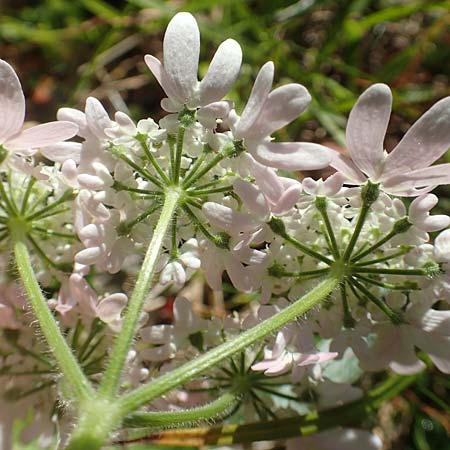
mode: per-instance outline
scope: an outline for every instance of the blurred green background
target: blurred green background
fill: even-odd
[[[390,85],[394,93],[394,110],[389,127],[386,148],[391,149],[411,124],[435,101],[450,94],[450,1],[366,0],[343,1],[333,0],[270,1],[208,0],[166,1],[138,0],[121,1],[91,0],[50,0],[44,1],[0,0],[0,57],[11,63],[19,74],[27,97],[28,119],[42,122],[54,119],[58,106],[82,107],[87,96],[93,95],[100,99],[110,111],[123,110],[136,119],[149,116],[157,119],[163,115],[158,104],[164,94],[142,61],[146,52],[161,57],[163,32],[171,17],[180,10],[194,13],[201,29],[202,45],[200,72],[204,73],[218,44],[230,36],[243,46],[244,60],[240,78],[230,95],[240,111],[247,98],[259,67],[269,59],[276,64],[276,84],[299,82],[308,88],[314,100],[306,113],[279,134],[282,139],[322,142],[339,148],[343,146],[346,117],[358,95],[373,82],[383,82]],[[386,450],[450,450],[450,380],[435,372],[431,372],[410,391],[381,408],[378,414],[378,432],[384,436]],[[439,190],[441,210],[450,211],[450,189],[444,187]]]

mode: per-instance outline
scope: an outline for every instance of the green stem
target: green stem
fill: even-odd
[[[153,155],[146,142],[147,136],[143,134],[139,134],[135,137],[140,143],[149,161],[166,185],[170,185],[170,180],[160,166]]]
[[[324,262],[330,265],[334,262],[324,255],[317,252],[306,246],[290,235],[286,232],[284,224],[281,219],[277,218],[273,218],[267,223],[272,230],[272,231],[282,237],[288,242],[296,248],[302,252],[316,259]]]
[[[210,152],[206,151],[205,152],[205,147],[204,150],[201,154],[196,160],[193,165],[189,168],[188,172],[184,178],[184,183],[187,183],[197,171],[203,163],[204,159],[205,161],[206,155]]]
[[[3,181],[0,180],[0,196],[3,200],[5,203],[6,207],[6,211],[12,216],[16,216],[17,214],[17,209],[16,211],[13,204],[12,204],[10,199],[7,194],[3,184]]]
[[[371,206],[377,198],[379,193],[378,185],[371,183],[369,180],[366,185],[364,185],[361,192],[361,196],[363,201],[356,225],[352,235],[349,243],[345,250],[343,257],[343,261],[348,262],[359,237],[367,216],[370,210]]]
[[[331,245],[331,250],[335,259],[338,259],[340,256],[340,254],[336,239],[333,228],[332,228],[327,211],[326,197],[316,197],[315,203],[318,210],[322,218],[326,228],[327,232]]]
[[[221,161],[226,158],[232,155],[234,151],[234,146],[232,147],[226,147],[219,153],[208,163],[198,172],[194,176],[190,176],[189,179],[184,181],[183,186],[186,190],[191,186],[198,180],[200,179]]]
[[[193,360],[183,365],[124,396],[119,400],[118,405],[123,415],[126,415],[154,399],[194,378],[224,360],[266,337],[296,318],[308,311],[328,296],[338,285],[341,280],[341,276],[332,274],[300,299],[278,313],[236,337],[224,343]]]
[[[178,130],[177,138],[176,143],[176,148],[174,165],[173,174],[173,180],[177,185],[180,177],[181,163],[183,148],[185,131],[185,127],[180,126]]]
[[[87,380],[67,343],[62,335],[54,318],[48,307],[47,302],[43,295],[35,276],[25,242],[25,234],[21,226],[11,227],[11,234],[14,241],[14,251],[19,272],[35,315],[41,330],[57,362],[59,367],[77,400],[85,399],[93,395],[93,391],[88,380]]]
[[[429,274],[425,270],[421,269],[406,269],[372,268],[366,268],[355,266],[353,266],[352,271],[354,273],[382,274],[391,275],[398,275],[421,276],[426,276]]]
[[[352,258],[351,262],[353,263],[359,260],[372,253],[391,239],[397,235],[405,232],[411,227],[411,223],[409,222],[407,217],[398,220],[394,225],[391,231],[381,239],[371,246],[365,250],[361,252],[357,252],[355,256]]]
[[[233,411],[240,401],[240,396],[233,392],[227,392],[216,400],[208,404],[188,410],[165,412],[138,412],[130,414],[124,421],[124,427],[136,428],[141,427],[170,428],[175,427],[180,424],[185,426],[190,423],[198,424],[199,421],[210,421],[217,418],[223,418]]]
[[[359,267],[363,266],[372,265],[388,261],[395,258],[402,256],[410,252],[414,247],[412,246],[405,246],[398,251],[394,253],[378,258],[361,262],[355,264],[355,267]],[[352,261],[353,263],[355,260],[360,259],[359,256]]]
[[[179,201],[179,192],[175,190],[168,190],[165,199],[159,220],[156,227],[138,276],[135,287],[127,308],[121,330],[116,340],[109,363],[104,374],[99,390],[100,394],[108,398],[114,398],[119,387],[122,371],[124,367],[126,357],[131,345],[139,318],[141,313],[144,301],[150,287],[152,276],[158,260],[164,239]]]
[[[400,325],[404,322],[401,316],[391,309],[389,305],[380,299],[371,292],[362,284],[353,277],[351,283],[363,294],[371,301],[382,311],[389,317],[393,324]]]

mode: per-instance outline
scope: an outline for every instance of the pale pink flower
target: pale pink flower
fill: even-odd
[[[438,369],[445,373],[450,373],[450,311],[442,311],[430,309],[430,302],[422,296],[407,307],[404,317],[406,323],[398,325],[389,322],[377,324],[373,330],[378,337],[370,350],[361,360],[361,366],[367,370],[383,370],[388,366],[397,373],[406,375],[416,373],[424,369],[425,365],[416,355],[416,348],[426,352]]]
[[[119,332],[122,322],[121,314],[127,304],[128,300],[126,295],[122,293],[115,293],[100,299],[95,291],[80,274],[74,273],[70,277],[65,287],[61,291],[55,306],[56,310],[65,317],[74,307],[84,320],[90,320],[98,318],[109,326],[114,332]]]
[[[446,215],[442,215],[438,214],[432,215],[429,214],[432,208],[436,206],[439,200],[437,196],[433,194],[426,194],[418,197],[413,200],[410,205],[409,208],[408,220],[417,228],[428,233],[441,230],[449,225],[450,225],[450,217]]]
[[[294,382],[299,382],[305,372],[305,366],[313,365],[328,361],[335,358],[338,354],[334,352],[319,352],[314,345],[313,335],[310,328],[305,324],[291,324],[278,332],[274,346],[271,350],[267,348],[264,349],[264,360],[252,365],[252,369],[256,371],[263,371],[266,376],[278,376],[292,370],[292,378]]]
[[[272,142],[271,135],[291,122],[305,110],[311,99],[307,89],[298,84],[288,84],[271,91],[273,82],[274,66],[272,62],[268,62],[262,67],[257,76],[248,101],[240,117],[232,110],[228,121],[235,139],[244,140],[245,147],[258,162],[264,165],[289,170],[311,170],[324,168],[330,163],[331,155],[327,148],[318,144],[302,142]]]
[[[53,122],[42,124],[23,130],[22,129],[24,123],[25,113],[25,100],[19,79],[11,66],[3,60],[0,60],[0,147],[15,154],[26,156],[34,155],[39,147],[43,149],[42,153],[48,158],[52,160],[60,160],[61,154],[53,153],[45,149],[45,147],[58,143],[74,136],[77,132],[78,128],[75,124],[68,122]]]
[[[450,145],[450,97],[444,98],[431,107],[409,130],[393,150],[388,155],[384,150],[383,144],[391,110],[392,95],[388,86],[384,84],[374,84],[361,95],[350,113],[346,130],[347,147],[351,160],[335,152],[331,165],[347,177],[348,181],[354,184],[363,184],[368,178],[373,182],[381,183],[383,190],[395,195],[408,196],[415,196],[430,190],[435,186],[450,183],[450,164],[444,164],[428,167],[446,152]]]
[[[238,43],[232,39],[228,39],[221,44],[213,58],[206,74],[202,81],[198,82],[198,71],[200,47],[200,34],[196,20],[190,13],[180,12],[173,17],[168,26],[165,35],[163,45],[163,65],[158,59],[151,55],[145,55],[145,62],[165,92],[168,98],[162,101],[161,105],[167,112],[178,112],[185,104],[190,108],[203,107],[220,100],[226,95],[237,78],[240,69],[242,58],[242,52]]]

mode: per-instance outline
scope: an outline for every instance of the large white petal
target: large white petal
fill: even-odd
[[[234,39],[226,39],[218,48],[213,58],[205,76],[199,85],[200,103],[202,106],[222,99],[228,92],[236,80],[238,76],[242,60],[242,51],[240,46]]]
[[[444,164],[440,164],[433,166],[415,170],[408,172],[406,168],[402,173],[394,174],[388,177],[382,184],[388,189],[393,188],[397,191],[411,189],[421,187],[435,186],[443,184],[450,184],[450,163],[446,163]],[[413,193],[409,195],[419,195]]]
[[[446,97],[435,104],[411,127],[400,142],[386,159],[385,168],[383,178],[398,173],[400,174],[410,170],[425,168],[431,164],[444,154],[450,146],[450,97]]]
[[[233,184],[234,190],[239,196],[242,200],[249,211],[261,217],[266,217],[270,212],[269,205],[265,197],[261,191],[257,186],[241,179],[237,179]]]
[[[256,78],[249,98],[239,121],[235,127],[234,134],[237,139],[244,138],[251,129],[254,123],[257,119],[271,90],[274,76],[274,66],[273,62],[269,61],[262,66]]]
[[[108,114],[103,106],[99,100],[93,97],[88,97],[86,101],[85,111],[87,123],[89,128],[94,135],[99,139],[106,139],[105,129],[113,127],[114,123],[110,119]]]
[[[31,148],[36,148],[43,147],[58,143],[75,136],[78,130],[78,126],[71,122],[61,122],[51,122],[35,126],[25,130],[18,134],[16,137],[5,142],[6,149],[15,150],[21,150]]]
[[[201,209],[212,225],[222,230],[236,233],[241,232],[253,231],[258,225],[258,221],[254,218],[251,215],[235,211],[228,207],[212,202],[206,202]]]
[[[60,121],[67,121],[75,123],[79,128],[78,135],[84,138],[88,137],[90,133],[88,127],[85,113],[76,109],[63,107],[65,108],[60,108],[57,112],[57,119]]]
[[[353,161],[346,157],[335,151],[330,149],[332,156],[330,166],[337,170],[341,174],[345,177],[347,181],[357,185],[365,183],[366,177],[353,162]]]
[[[314,170],[323,168],[329,165],[331,160],[331,154],[327,148],[321,145],[317,144],[302,142],[263,142],[253,148],[248,148],[256,160],[262,164],[281,169],[290,170]]]
[[[107,323],[116,320],[120,319],[121,312],[125,307],[127,305],[128,299],[126,295],[121,293],[115,293],[101,300],[97,307],[97,315],[102,321]]]
[[[194,17],[190,13],[182,12],[175,15],[168,25],[164,38],[163,47],[163,58],[164,68],[169,78],[181,96],[183,102],[187,102],[193,94],[198,82],[197,77],[200,47],[200,35],[198,26]]]
[[[49,146],[41,148],[40,152],[48,159],[55,162],[64,162],[70,159],[76,162],[79,162],[82,147],[82,143],[72,142],[63,142]]]
[[[7,63],[0,59],[0,144],[12,136],[19,132],[23,124],[25,115],[25,101],[20,82],[13,68]]]
[[[180,94],[169,78],[163,66],[159,60],[155,57],[151,55],[145,55],[144,59],[146,64],[151,71],[162,88],[165,92],[168,97],[182,103],[183,99]]]
[[[269,94],[260,114],[256,121],[246,134],[246,138],[257,139],[262,139],[270,135],[274,132],[284,127],[298,117],[305,109],[312,99],[306,88],[298,84],[287,84],[274,90]]]
[[[386,131],[390,116],[392,101],[392,95],[388,86],[384,84],[375,84],[367,89],[359,98],[350,113],[346,129],[346,139],[348,150],[353,161],[357,167],[368,175],[376,178],[382,170],[383,156],[383,144]]]

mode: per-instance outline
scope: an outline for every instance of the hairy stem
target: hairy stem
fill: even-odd
[[[125,315],[123,324],[112,352],[110,360],[99,388],[99,393],[107,398],[114,398],[120,384],[120,380],[127,354],[131,346],[144,301],[150,287],[151,280],[158,260],[164,239],[179,201],[179,192],[175,190],[168,190],[165,199],[159,220],[156,227],[138,276],[134,290],[129,302]]]
[[[86,399],[93,395],[93,391],[89,382],[82,371],[72,352],[64,338],[49,308],[36,279],[25,242],[25,234],[20,226],[11,227],[11,234],[14,241],[14,251],[18,269],[28,297],[41,330],[54,356],[59,367],[71,389],[76,400]]]
[[[181,424],[185,426],[190,423],[198,424],[199,421],[209,421],[215,418],[221,418],[229,414],[239,404],[240,396],[233,392],[228,392],[217,399],[207,404],[187,410],[164,412],[138,412],[130,414],[124,421],[124,426],[132,428],[144,427],[163,428],[171,428]]]

